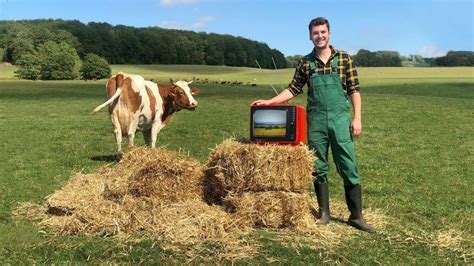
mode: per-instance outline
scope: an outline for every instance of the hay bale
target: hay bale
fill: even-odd
[[[79,209],[89,205],[90,203],[99,201],[103,198],[101,195],[104,189],[105,181],[100,175],[91,174],[87,175],[80,173],[75,173],[70,179],[62,188],[53,194],[48,196],[46,200],[48,214],[61,216],[66,215],[70,215],[77,209]]]
[[[201,199],[203,195],[202,192],[202,178],[203,174],[202,167],[198,161],[194,160],[178,160],[172,157],[164,157],[159,160],[144,163],[140,170],[129,177],[129,181],[128,190],[130,194],[140,197],[150,197],[157,198],[166,202],[172,202],[183,201],[189,199]]]
[[[304,146],[268,145],[245,144],[229,139],[216,147],[211,153],[206,165],[206,175],[204,183],[205,189],[206,199],[211,202],[217,202],[225,196],[228,191],[237,194],[249,192],[280,191],[302,193],[307,193],[311,184],[314,158],[313,154]]]
[[[122,160],[108,173],[101,173],[101,176],[113,181],[107,182],[106,193],[108,198],[112,200],[120,201],[120,195],[132,194],[138,197],[151,197],[158,198],[165,202],[169,202],[180,201],[202,197],[202,187],[203,166],[197,161],[184,154],[167,150],[163,148],[145,148],[135,149],[130,152],[125,154]]]
[[[59,190],[47,198],[48,213],[54,215],[72,215],[76,209],[98,202],[108,200],[120,203],[126,195],[130,194],[136,197],[152,197],[160,199],[164,203],[169,202],[182,201],[190,199],[202,198],[202,180],[203,172],[201,164],[197,161],[179,153],[160,148],[153,149],[147,148],[140,148],[125,154],[123,160],[111,168],[103,168],[94,173],[88,174],[77,173]]]
[[[161,205],[155,215],[148,220],[144,229],[161,238],[169,241],[183,243],[195,243],[204,241],[225,239],[232,235],[236,236],[249,229],[240,228],[234,223],[230,214],[226,212],[220,207],[215,205],[211,206],[200,200],[190,200],[183,202],[175,203],[163,206]]]
[[[80,234],[85,235],[113,235],[124,233],[128,235],[138,232],[162,240],[183,244],[190,244],[199,243],[209,240],[220,240],[243,231],[233,224],[231,215],[217,206],[209,206],[201,200],[196,199],[165,204],[161,200],[145,198],[135,198],[128,196],[123,199],[123,205],[108,201],[103,205],[90,204],[87,208],[78,209],[70,216],[52,216],[42,221],[40,225],[52,228],[58,233],[64,235]]]
[[[224,201],[224,205],[228,211],[234,213],[234,219],[239,220],[241,224],[250,226],[274,228],[282,228],[293,227],[298,224],[302,217],[310,213],[310,198],[308,194],[304,194],[288,192],[246,192],[240,195],[229,194]]]
[[[248,257],[257,254],[258,245],[241,238],[244,233],[251,231],[251,227],[287,228],[288,232],[304,233],[304,241],[311,239],[319,251],[321,245],[331,245],[356,231],[338,223],[319,226],[310,211],[310,199],[306,189],[311,182],[312,154],[304,147],[270,146],[245,145],[228,139],[213,151],[208,162],[207,173],[216,178],[206,178],[207,185],[202,186],[203,178],[202,168],[199,163],[180,153],[172,152],[162,148],[142,148],[133,150],[126,154],[118,164],[102,168],[91,174],[76,174],[58,191],[48,197],[44,205],[30,204],[19,204],[12,216],[33,221],[62,235],[105,235],[122,234],[129,236],[147,237],[176,243],[192,253],[191,257],[206,250],[209,254],[217,254],[215,250],[207,251],[208,244],[216,240],[219,244],[218,256],[232,259]],[[209,205],[202,201],[202,188],[217,198],[225,195],[224,206]],[[339,216],[346,215],[345,205],[333,205],[331,214]],[[367,220],[377,226],[374,220],[386,221],[368,209]],[[213,181],[216,187],[209,186]]]
[[[121,233],[130,234],[138,232],[171,242],[187,244],[227,238],[231,235],[236,235],[243,230],[233,222],[231,214],[225,212],[221,206],[210,206],[202,201],[202,183],[203,173],[201,164],[197,161],[179,153],[160,148],[153,149],[147,148],[140,148],[127,153],[120,162],[112,167],[104,167],[94,173],[88,174],[77,173],[59,190],[48,197],[41,213],[36,212],[28,219],[39,221],[40,226],[51,228],[59,234],[66,235],[78,234],[83,235],[113,235]],[[19,215],[24,214],[24,208],[18,208]]]

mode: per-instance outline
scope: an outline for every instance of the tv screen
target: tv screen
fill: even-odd
[[[261,137],[285,137],[287,133],[287,110],[256,110],[253,115],[253,135],[258,138]]]
[[[253,143],[264,144],[281,144],[298,145],[306,142],[306,113],[304,107],[296,105],[280,104],[273,104],[271,105],[252,105],[250,115],[250,139]]]

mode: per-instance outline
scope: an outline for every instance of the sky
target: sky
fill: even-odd
[[[448,50],[474,51],[474,0],[361,0],[357,1],[339,0],[211,0],[30,0],[0,0],[0,20],[43,19],[55,19],[78,20],[84,23],[92,22],[106,22],[113,25],[125,25],[137,27],[145,27],[154,26],[240,36],[268,44],[272,48],[278,49],[286,55],[303,55],[309,53],[313,47],[309,39],[308,24],[311,19],[322,16],[329,20],[331,28],[331,44],[354,55],[360,48],[372,51],[386,50],[397,51],[402,55],[417,54],[426,57],[444,56]]]
[[[257,124],[265,123],[282,124],[286,124],[287,114],[285,110],[277,110],[279,111],[271,110],[256,110],[254,114],[254,122]]]

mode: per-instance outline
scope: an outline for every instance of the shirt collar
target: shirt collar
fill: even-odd
[[[330,45],[329,46],[331,50],[331,54],[329,59],[328,62],[334,57],[339,54],[339,52],[334,46]],[[320,60],[317,56],[317,54],[316,47],[314,47],[312,51],[313,56],[316,60]]]

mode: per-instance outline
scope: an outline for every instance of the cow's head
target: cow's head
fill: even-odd
[[[193,87],[188,86],[194,81],[194,77],[192,81],[186,81],[180,80],[175,82],[172,78],[171,80],[172,84],[171,87],[171,91],[174,98],[174,102],[176,106],[180,109],[186,109],[194,111],[197,107],[198,103],[194,98],[193,95],[198,93],[200,89]]]

